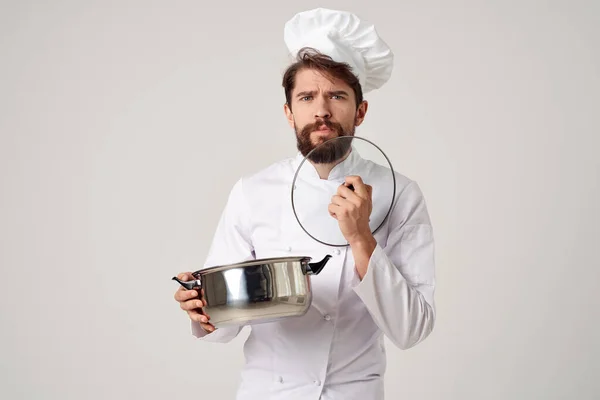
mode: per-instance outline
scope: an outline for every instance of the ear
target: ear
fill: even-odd
[[[285,103],[284,108],[284,113],[285,111],[287,121],[291,128],[294,128],[294,117],[290,107],[289,107],[288,103]]]
[[[368,107],[368,103],[365,99],[359,106],[356,112],[355,121],[355,126],[357,126],[361,125],[364,120]]]

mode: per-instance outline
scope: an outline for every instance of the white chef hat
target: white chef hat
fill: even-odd
[[[359,79],[363,93],[379,88],[388,81],[391,75],[393,66],[393,53],[386,43],[381,39],[375,29],[374,25],[366,21],[362,21],[355,15],[349,12],[319,8],[298,13],[285,24],[284,31],[284,40],[292,56],[296,57],[299,51],[305,47],[313,48],[339,62],[344,62],[350,65],[354,73]]]

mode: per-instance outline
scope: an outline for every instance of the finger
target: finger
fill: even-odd
[[[351,184],[356,188],[357,184],[359,186],[364,186],[365,184],[362,179],[359,175],[348,175],[345,179],[345,183],[347,184]]]
[[[184,272],[177,275],[177,278],[183,281],[193,280],[194,278],[191,272]]]
[[[341,214],[345,216],[356,213],[356,210],[360,208],[360,202],[361,202],[360,198],[355,197],[351,200],[345,199],[339,196],[334,196],[331,203],[339,208],[335,210],[336,218],[339,218]]]
[[[330,215],[331,216],[336,219],[337,219],[337,216],[336,211],[337,211],[339,206],[336,205],[332,203],[328,206],[328,210]]]
[[[350,214],[349,213],[345,207],[333,204],[329,204],[328,210],[330,214],[334,214],[336,219],[342,219],[348,216]]]
[[[200,323],[200,325],[202,328],[204,330],[210,333],[211,332],[212,332],[216,329],[213,325],[209,323],[205,324],[206,323]]]
[[[356,198],[357,196],[354,191],[350,189],[344,184],[343,184],[338,187],[337,194],[342,197],[348,199]]]
[[[368,194],[365,183],[363,181],[361,177],[356,175],[346,176],[345,183],[348,184],[352,184],[355,190],[353,191],[359,196],[365,198]]]
[[[333,195],[331,199],[331,204],[333,204],[344,207],[348,207],[354,204],[353,202],[347,199],[346,199],[339,195]]]
[[[200,314],[199,310],[189,310],[191,311],[187,311],[187,313],[191,320],[192,320],[199,323],[204,323],[208,322],[208,318],[201,313]]]
[[[196,322],[203,324],[205,324],[209,323],[209,318],[207,316],[200,313],[196,311],[189,311],[188,314],[190,318],[191,319]]]
[[[190,301],[181,302],[180,305],[181,309],[188,311],[193,310],[200,309],[204,307],[204,303],[200,300],[188,300]]]
[[[198,314],[204,316],[209,320],[210,320],[210,316],[206,311],[204,307],[207,305],[206,301],[199,300],[195,300],[189,303],[196,303],[194,304],[190,304],[189,309],[190,310],[185,310],[189,313]],[[201,304],[203,306],[197,306]]]
[[[198,296],[198,292],[195,290],[188,290],[182,287],[176,291],[174,297],[176,301],[180,302],[187,301],[191,299],[199,297]]]
[[[361,207],[361,203],[365,200],[359,196],[354,192],[342,185],[338,190],[339,196],[341,197],[348,202],[347,205],[351,204],[356,207]]]

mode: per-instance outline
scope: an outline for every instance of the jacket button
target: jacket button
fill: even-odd
[[[341,253],[339,249],[335,249],[334,252],[334,254],[339,255],[341,254],[339,253]]]
[[[321,381],[320,380],[316,380],[315,382],[314,380],[315,385],[320,386],[321,385]]]
[[[329,321],[331,318],[331,316],[329,315],[325,315],[324,318],[325,320]]]
[[[280,375],[278,378],[278,382],[281,383],[283,383],[283,379]]]

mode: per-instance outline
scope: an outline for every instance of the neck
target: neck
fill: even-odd
[[[314,163],[314,162],[309,160],[309,161],[315,168],[318,174],[321,179],[326,179],[328,178],[330,173],[336,165],[342,162],[349,156],[350,152],[349,150],[343,157],[338,160],[331,163]]]

